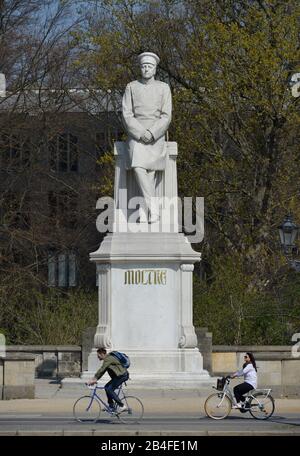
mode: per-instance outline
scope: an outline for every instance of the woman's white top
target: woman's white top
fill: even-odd
[[[254,389],[257,388],[257,373],[255,369],[252,364],[253,363],[250,363],[246,365],[245,368],[240,369],[236,374],[237,377],[241,377],[244,376],[244,381],[251,385]]]

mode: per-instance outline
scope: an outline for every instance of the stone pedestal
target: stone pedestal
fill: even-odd
[[[105,347],[109,350],[119,350],[127,353],[131,360],[130,374],[132,387],[193,388],[210,382],[210,377],[203,367],[202,357],[197,347],[197,341],[193,321],[192,276],[195,262],[200,260],[200,254],[194,251],[184,235],[178,232],[177,218],[172,219],[171,227],[167,233],[160,222],[154,231],[152,226],[146,224],[147,232],[139,232],[139,223],[131,231],[128,221],[127,205],[130,198],[138,193],[131,171],[126,170],[124,143],[116,143],[115,152],[117,158],[115,180],[115,219],[113,232],[107,235],[97,251],[90,254],[90,260],[96,263],[99,289],[99,318],[94,341],[95,347]],[[177,198],[177,186],[176,165],[177,143],[167,143],[168,158],[166,170],[158,175],[156,191],[158,197]],[[94,348],[88,358],[88,370],[83,373],[82,379],[90,378],[100,366]],[[125,200],[121,192],[128,189],[128,194]]]

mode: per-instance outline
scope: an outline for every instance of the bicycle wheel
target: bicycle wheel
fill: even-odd
[[[261,420],[265,420],[271,417],[274,411],[275,407],[275,405],[273,397],[269,395],[267,396],[263,393],[256,393],[249,403],[250,407],[250,414],[256,419]]]
[[[127,409],[119,414],[118,413],[118,407],[116,412],[118,418],[122,423],[129,424],[134,424],[138,422],[142,419],[144,412],[144,407],[141,401],[137,398],[133,396],[123,396],[122,400],[125,406],[126,404]]]
[[[229,414],[231,410],[232,406],[232,404],[230,400],[227,396],[223,397],[223,395],[219,393],[214,393],[207,398],[204,405],[205,412],[207,416],[213,419],[218,420],[226,418]]]
[[[92,400],[91,396],[81,396],[75,403],[73,407],[73,414],[75,419],[80,422],[95,422],[99,419],[101,411],[101,406],[97,399]]]

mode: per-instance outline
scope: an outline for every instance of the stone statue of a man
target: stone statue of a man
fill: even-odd
[[[133,169],[139,186],[143,195],[147,209],[149,212],[149,223],[159,221],[159,211],[157,206],[152,197],[155,197],[155,172],[158,170],[165,170],[166,158],[165,135],[171,120],[171,113],[172,109],[171,94],[168,84],[155,80],[156,68],[159,62],[159,58],[156,54],[149,52],[144,52],[137,57],[141,68],[141,79],[130,82],[127,86],[123,97],[122,106],[123,121],[128,134],[128,147],[129,161],[128,166]]]

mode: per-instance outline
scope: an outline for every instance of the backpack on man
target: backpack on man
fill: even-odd
[[[116,351],[112,351],[111,353],[110,351],[110,355],[112,355],[119,360],[122,366],[127,369],[130,367],[130,360],[128,356],[124,353]]]

